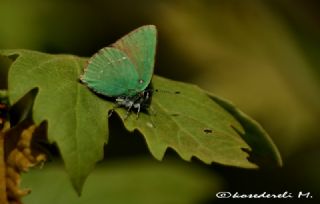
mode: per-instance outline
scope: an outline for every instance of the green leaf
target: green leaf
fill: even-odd
[[[95,163],[103,157],[103,145],[106,140],[107,130],[107,115],[108,103],[99,98],[78,82],[78,78],[83,68],[84,59],[69,55],[50,55],[32,51],[21,50],[17,51],[6,51],[1,53],[7,56],[11,56],[18,55],[17,59],[11,65],[8,78],[9,84],[9,97],[11,104],[15,103],[32,89],[37,88],[38,92],[33,109],[33,115],[34,121],[38,124],[45,120],[48,121],[48,137],[51,142],[56,142],[58,146],[75,189],[80,193],[81,189],[86,177],[93,168]]]
[[[254,162],[248,160],[248,152],[259,147],[268,147],[264,156],[271,159],[272,163],[279,163],[279,156],[271,140],[262,133],[260,127],[256,123],[243,121],[245,117],[239,117],[231,111],[235,107],[211,99],[205,91],[196,86],[154,76],[152,82],[154,90],[160,90],[154,92],[150,106],[149,113],[140,113],[139,118],[132,112],[126,120],[123,120],[125,127],[130,131],[138,130],[145,138],[150,151],[155,158],[161,160],[168,148],[173,148],[185,161],[195,157],[208,164],[213,162],[233,166],[248,168],[256,168],[259,161],[254,160]],[[50,55],[32,51],[20,50],[16,51],[4,51],[0,52],[4,55],[15,59],[9,70],[9,97],[11,104],[15,103],[27,93],[36,88],[38,92],[33,106],[33,117],[36,123],[40,123],[44,120],[48,120],[48,136],[51,142],[56,142],[63,158],[68,172],[74,186],[79,193],[86,178],[96,162],[102,158],[103,145],[108,139],[107,118],[108,112],[114,106],[113,102],[102,99],[93,93],[85,86],[79,82],[78,78],[82,72],[85,59],[70,55]],[[120,108],[115,111],[124,119],[127,110]],[[256,142],[251,142],[248,138],[254,138]]]
[[[161,160],[169,147],[173,149],[184,159],[189,161],[194,156],[208,164],[214,162],[227,165],[249,168],[254,168],[257,166],[247,160],[248,154],[242,149],[251,149],[240,136],[239,132],[244,134],[244,130],[238,121],[222,107],[210,99],[203,90],[194,85],[186,84],[155,76],[154,75],[153,82],[154,89],[160,90],[153,94],[149,116],[142,113],[137,121],[135,114],[131,114],[124,122],[126,128],[130,131],[139,130],[145,138],[148,146],[154,157]],[[119,112],[122,118],[125,118],[126,110],[120,108]]]
[[[22,185],[28,188],[32,189],[32,193],[23,199],[23,203],[28,204],[40,204],[44,203],[49,204],[76,204],[99,204],[103,203],[122,204],[165,204],[188,204],[201,203],[207,199],[212,198],[221,187],[221,179],[211,172],[205,170],[200,168],[195,165],[177,161],[167,160],[161,163],[143,158],[126,160],[109,161],[97,166],[97,169],[91,174],[86,183],[81,197],[77,197],[69,186],[66,175],[58,162],[46,165],[43,170],[34,170],[27,174],[23,174]]]
[[[8,104],[8,95],[7,90],[1,90],[0,88],[0,103]]]
[[[212,99],[224,108],[238,120],[245,129],[245,133],[239,133],[249,146],[252,147],[252,151],[250,154],[252,158],[252,162],[256,162],[260,166],[267,167],[278,166],[282,166],[282,160],[279,151],[266,131],[254,120],[237,108],[234,105],[227,101],[211,94],[209,95]]]

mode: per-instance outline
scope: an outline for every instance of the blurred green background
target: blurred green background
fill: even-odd
[[[284,160],[284,168],[255,170],[249,170],[212,165],[207,166],[196,160],[190,164],[179,161],[179,157],[172,151],[168,151],[168,157],[161,168],[149,154],[143,140],[137,133],[129,134],[121,127],[112,129],[110,142],[106,149],[106,159],[90,177],[82,199],[54,201],[54,197],[49,199],[47,194],[59,195],[71,187],[70,183],[58,184],[55,173],[49,174],[59,165],[50,165],[42,171],[35,171],[25,176],[23,184],[32,187],[33,193],[25,199],[26,203],[41,203],[51,201],[55,203],[101,203],[150,203],[157,200],[161,203],[223,203],[229,200],[214,199],[217,191],[225,191],[251,193],[259,192],[282,193],[286,190],[295,194],[299,191],[312,193],[314,203],[320,196],[320,144],[319,133],[320,99],[320,2],[316,0],[228,0],[200,0],[196,1],[186,0],[119,0],[115,1],[99,0],[0,0],[0,49],[17,48],[32,49],[50,53],[68,53],[88,57],[101,48],[108,45],[130,31],[144,24],[155,24],[159,29],[158,52],[154,73],[173,79],[196,84],[203,88],[232,101],[240,108],[261,123],[276,143]],[[115,125],[119,121],[114,116]],[[102,174],[103,168],[108,173]],[[71,192],[65,196],[76,194]]]

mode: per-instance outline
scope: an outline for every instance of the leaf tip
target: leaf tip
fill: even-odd
[[[76,192],[79,197],[83,194],[82,193],[83,188],[86,178],[87,177],[78,178],[79,177],[75,178],[71,178],[71,181],[72,185]]]

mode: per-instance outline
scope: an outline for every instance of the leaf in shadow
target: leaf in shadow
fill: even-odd
[[[209,95],[213,100],[223,107],[240,122],[244,129],[244,133],[238,132],[242,137],[253,150],[248,152],[250,152],[250,157],[251,161],[257,164],[262,167],[269,167],[282,166],[282,160],[279,151],[267,133],[259,124],[237,108],[229,102],[218,97],[213,95]]]
[[[57,162],[46,165],[43,170],[35,170],[23,176],[23,184],[32,188],[33,193],[24,199],[24,203],[29,204],[38,204],[42,203],[51,204],[59,203],[96,204],[104,203],[123,204],[148,204],[152,203],[157,204],[161,204],[165,203],[172,204],[176,203],[185,204],[201,203],[211,197],[221,188],[222,182],[220,178],[211,172],[206,171],[191,164],[187,164],[180,161],[167,160],[161,163],[143,158],[136,158],[128,160],[109,161],[97,166],[96,170],[89,177],[81,197],[77,197],[73,191],[68,186],[67,178],[62,168],[62,165]]]

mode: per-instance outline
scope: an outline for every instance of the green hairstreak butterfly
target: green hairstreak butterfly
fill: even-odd
[[[155,25],[147,25],[140,27],[121,38],[109,47],[105,47],[100,50],[90,58],[85,68],[84,74],[80,78],[80,80],[96,93],[111,97],[115,97],[117,105],[119,106],[128,108],[128,113],[133,108],[137,109],[137,113],[139,113],[142,106],[150,97],[150,90],[147,88],[150,83],[153,73],[156,49],[157,35],[157,31]]]

